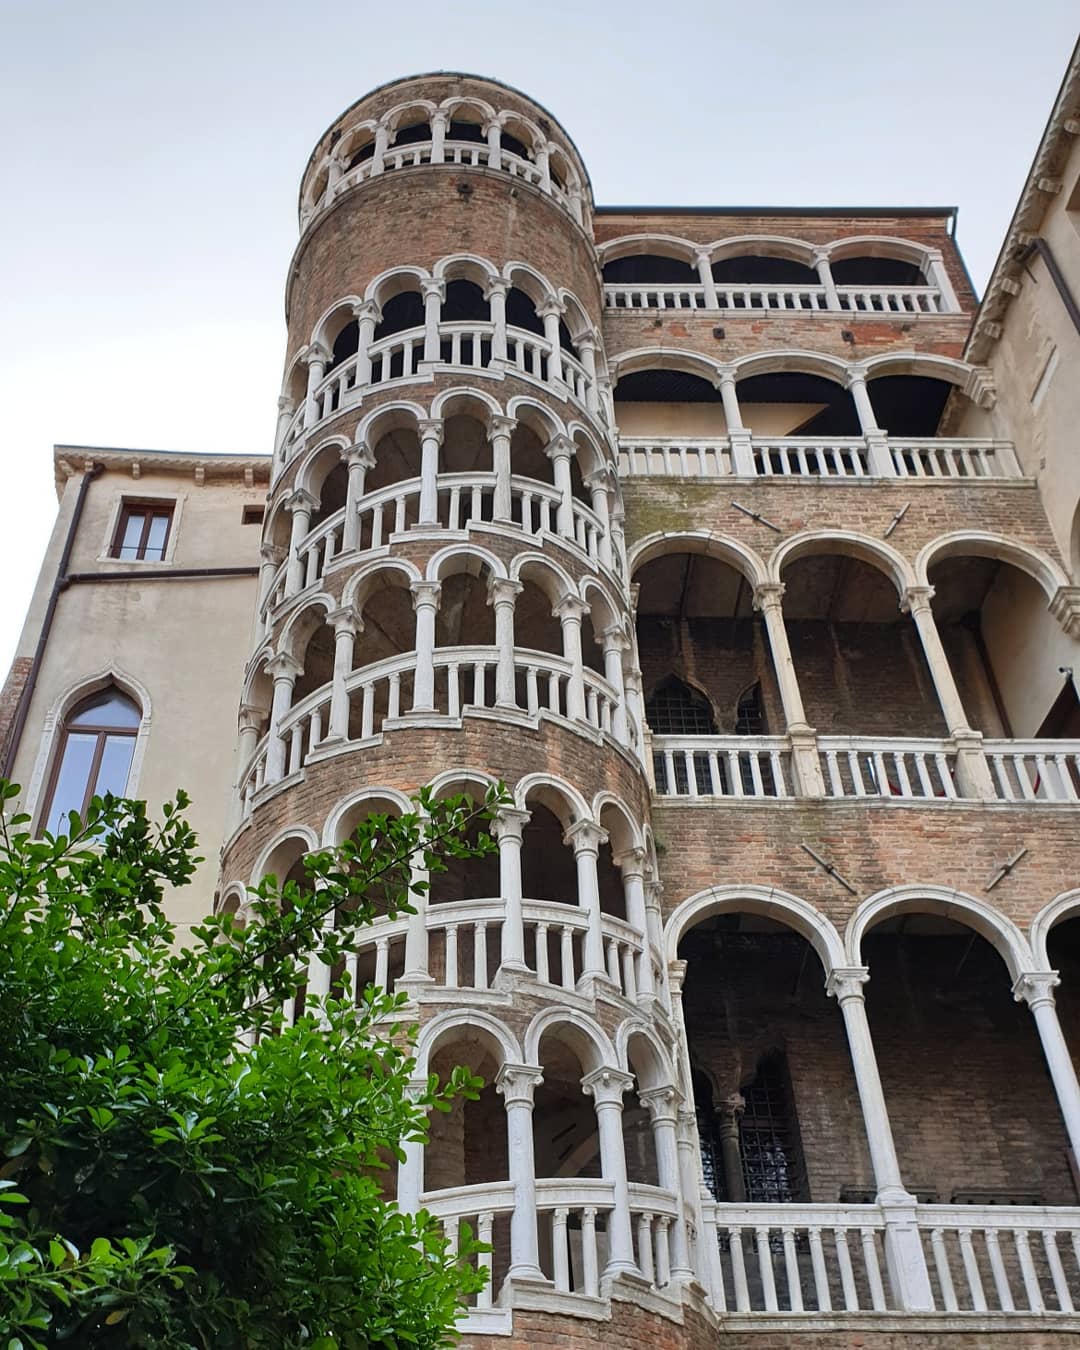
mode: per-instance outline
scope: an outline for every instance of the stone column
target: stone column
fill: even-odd
[[[663,923],[661,909],[663,884],[653,876],[651,870],[644,880],[644,888],[646,919],[646,933],[650,952],[655,954],[660,973],[661,986],[658,991],[655,986],[655,979],[650,968],[649,979],[657,995],[661,997],[667,1010],[671,1010],[671,998],[665,994],[666,978],[666,963],[664,953]]]
[[[649,1110],[657,1164],[658,1185],[676,1196],[677,1214],[671,1228],[672,1253],[671,1274],[674,1280],[689,1280],[694,1274],[689,1257],[689,1249],[683,1210],[683,1198],[678,1151],[678,1095],[673,1085],[638,1092],[639,1101]]]
[[[577,339],[578,353],[587,378],[586,389],[586,408],[595,416],[599,416],[601,409],[600,396],[597,379],[596,354],[597,346],[591,335]]]
[[[815,252],[813,262],[819,278],[819,284],[825,289],[826,307],[830,310],[839,311],[841,307],[839,297],[832,274],[828,252],[820,251]]]
[[[444,424],[442,420],[423,420],[418,423],[418,429],[421,439],[421,482],[418,525],[423,526],[438,525],[438,454],[443,441]]]
[[[506,298],[511,285],[504,278],[490,278],[485,285],[484,294],[490,306],[491,321],[493,326],[492,349],[492,362],[505,362],[507,358],[507,337]]]
[[[428,908],[428,898],[426,886],[430,879],[422,849],[412,855],[410,862],[410,887],[409,902],[414,910],[408,917],[406,934],[404,971],[396,982],[396,991],[406,993],[413,999],[421,987],[433,985],[434,980],[429,971],[429,946],[426,919]],[[429,818],[421,812],[422,823],[426,826]]]
[[[634,665],[624,673],[624,687],[626,696],[628,720],[637,728],[638,741],[636,751],[643,765],[646,763],[646,727],[643,710],[642,680],[643,676],[640,667]]]
[[[342,551],[354,550],[360,539],[359,520],[360,503],[364,493],[367,472],[376,466],[373,450],[365,443],[359,443],[341,452],[348,469],[348,480],[342,546]]]
[[[798,795],[809,797],[825,797],[825,787],[817,749],[816,732],[807,721],[784,623],[782,608],[782,599],[785,587],[782,583],[763,583],[754,589],[754,605],[763,615],[786,722],[786,729],[792,745],[792,764]]]
[[[581,638],[581,622],[588,608],[584,601],[573,594],[565,597],[553,607],[553,615],[559,618],[562,626],[563,654],[571,668],[567,688],[567,702],[566,715],[573,720],[585,720],[586,708],[584,688],[584,671]]]
[[[755,471],[750,430],[743,425],[736,387],[736,367],[724,365],[719,372],[719,385],[731,451],[733,472],[738,476],[755,477]]]
[[[293,689],[296,680],[304,669],[291,655],[283,653],[273,658],[265,667],[273,680],[273,691],[265,779],[268,784],[280,781],[284,775],[288,748],[281,731],[281,723],[291,709]]]
[[[852,396],[862,433],[867,443],[868,461],[871,477],[895,477],[895,470],[889,449],[886,430],[878,427],[874,410],[869,396],[865,369],[860,366],[853,366],[848,369],[847,387]]]
[[[260,614],[269,597],[272,584],[278,568],[286,556],[285,551],[273,543],[263,542],[260,546],[259,594],[258,613]]]
[[[550,172],[550,154],[548,145],[539,145],[534,148],[534,163],[540,175],[540,186],[543,191],[550,194],[552,187]]]
[[[629,1193],[622,1126],[623,1094],[634,1083],[631,1076],[618,1070],[602,1067],[587,1074],[581,1079],[584,1092],[593,1096],[597,1116],[602,1176],[613,1185],[614,1201],[609,1220],[609,1258],[603,1274],[609,1278],[624,1273],[639,1274],[634,1254],[630,1217]]]
[[[496,706],[506,708],[516,708],[515,687],[515,652],[514,617],[516,598],[523,589],[522,583],[506,579],[493,578],[489,585],[488,602],[493,606],[495,613],[495,633],[498,656],[496,675]]]
[[[585,913],[588,925],[585,939],[582,979],[596,979],[608,982],[609,978],[605,964],[597,867],[599,846],[607,841],[608,836],[599,826],[584,820],[571,825],[564,835],[564,842],[573,847],[577,872],[578,905]]]
[[[229,835],[239,827],[244,813],[244,796],[243,785],[245,776],[256,750],[259,737],[259,729],[263,715],[260,709],[251,704],[242,704],[239,713],[238,736],[236,759],[236,773],[233,798],[230,808]]]
[[[512,434],[517,424],[515,419],[502,416],[493,416],[490,421],[488,432],[492,448],[492,459],[495,482],[493,502],[493,519],[495,523],[512,524],[512,463],[511,448]]]
[[[592,507],[600,522],[600,534],[598,542],[598,557],[601,564],[610,570],[612,566],[612,550],[611,525],[609,511],[609,494],[612,488],[610,471],[606,465],[592,473],[584,480],[586,487],[590,490]]]
[[[416,617],[415,652],[415,667],[412,712],[435,712],[434,656],[436,615],[439,605],[441,586],[439,582],[420,581],[410,584]]]
[[[324,377],[326,366],[330,359],[330,354],[317,344],[311,344],[301,356],[301,361],[307,366],[307,386],[304,419],[304,430],[313,427],[321,418],[321,410],[316,394],[317,387]]]
[[[720,307],[718,294],[712,270],[712,262],[710,256],[707,252],[700,252],[696,255],[695,264],[698,272],[699,282],[703,289],[706,309],[711,310],[718,310]]]
[[[363,626],[353,607],[346,606],[327,614],[327,621],[333,625],[335,636],[335,645],[329,725],[325,740],[343,740],[348,738],[349,726],[349,701],[346,681],[352,672],[355,640]]]
[[[376,328],[382,317],[381,310],[376,301],[370,300],[361,303],[354,307],[353,313],[358,323],[358,349],[356,371],[356,388],[362,388],[370,384],[372,376],[372,364],[370,352]]]
[[[639,1002],[650,1003],[655,997],[651,943],[644,885],[645,850],[640,848],[632,848],[614,857],[615,864],[619,867],[624,890],[624,897],[627,920],[643,938],[643,950],[636,982]]]
[[[1074,1157],[1080,1158],[1080,1089],[1075,1068],[1058,1019],[1053,991],[1061,982],[1058,972],[1021,972],[1013,986],[1014,1000],[1027,1003],[1033,1015]]]
[[[956,773],[961,796],[994,801],[996,794],[990,770],[983,751],[981,734],[971,729],[936,625],[931,603],[934,592],[933,586],[914,586],[905,590],[900,607],[910,614],[915,624],[950,737],[955,741],[957,749]]]
[[[532,1115],[534,1088],[543,1081],[541,1068],[504,1062],[496,1076],[496,1089],[504,1098],[507,1122],[507,1145],[510,1180],[513,1186],[514,1204],[510,1224],[510,1266],[507,1273],[508,1279],[547,1282],[539,1264],[536,1201],[534,1145]]]
[[[389,129],[383,125],[378,125],[375,132],[374,149],[371,164],[371,176],[382,173],[386,167],[384,161],[389,143]]]
[[[605,678],[615,691],[616,699],[612,717],[612,734],[621,745],[629,746],[629,740],[623,672],[623,654],[629,649],[630,643],[625,634],[616,624],[599,633],[603,647]]]
[[[305,563],[300,554],[300,549],[309,532],[311,515],[319,506],[318,500],[309,493],[298,488],[283,501],[284,509],[291,514],[291,533],[289,549],[289,560],[286,581],[286,598],[291,598],[305,587]]]
[[[502,165],[501,138],[501,127],[497,121],[492,121],[486,129],[486,133],[488,148],[488,167],[495,169],[501,169]]]
[[[740,1093],[734,1091],[714,1107],[719,1123],[718,1133],[728,1199],[733,1203],[746,1203],[745,1180],[742,1165],[740,1139],[740,1123],[745,1110],[745,1101]]]
[[[445,162],[445,141],[449,117],[445,110],[437,109],[431,116],[431,164],[441,164]]]
[[[278,415],[275,436],[275,452],[274,457],[275,465],[279,466],[284,459],[283,448],[285,437],[295,411],[295,406],[292,398],[287,395],[281,395],[277,401]]]
[[[901,1309],[908,1311],[932,1311],[933,1296],[916,1219],[915,1200],[903,1186],[865,1009],[863,987],[870,975],[865,967],[832,969],[827,978],[825,990],[839,1002],[844,1020],[877,1190],[877,1200],[885,1216],[885,1249],[891,1287]]]
[[[941,250],[929,250],[926,255],[925,270],[927,284],[936,287],[939,291],[941,312],[954,314],[959,312],[960,308],[945,263]]]
[[[420,1208],[420,1197],[424,1189],[424,1143],[415,1140],[402,1142],[404,1158],[398,1165],[397,1202],[399,1209],[405,1214],[415,1214]],[[428,1086],[426,1077],[418,1077],[411,1080],[406,1090],[407,1095],[415,1102],[425,1094]]]
[[[573,443],[565,436],[557,435],[548,445],[544,451],[553,464],[554,484],[559,494],[559,503],[557,508],[556,525],[557,532],[564,538],[574,540],[572,483],[570,462],[575,450]]]
[[[446,284],[443,279],[426,279],[421,282],[421,291],[424,303],[425,330],[423,360],[428,363],[437,363],[441,360],[440,326],[442,304],[445,300]]]
[[[500,808],[489,830],[499,845],[500,892],[505,908],[501,939],[500,969],[521,972],[530,970],[525,961],[521,859],[524,826],[531,817],[527,811],[510,808]]]
[[[559,321],[565,313],[565,307],[554,301],[549,301],[537,309],[537,315],[543,322],[545,339],[549,347],[548,360],[548,383],[558,385],[564,382],[564,376],[560,338]]]

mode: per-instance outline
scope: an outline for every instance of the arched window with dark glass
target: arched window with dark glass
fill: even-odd
[[[740,1149],[747,1202],[752,1203],[790,1203],[806,1199],[806,1179],[801,1142],[786,1055],[775,1050],[759,1061],[753,1079],[741,1088],[744,1104],[739,1134]]]
[[[75,811],[83,817],[92,797],[109,792],[120,796],[126,793],[137,734],[142,715],[138,704],[113,684],[79,701],[64,719],[41,819],[45,828],[53,833],[66,832],[68,812]]]
[[[716,735],[715,719],[708,699],[676,676],[672,675],[661,681],[646,700],[646,717],[650,730],[656,735]]]

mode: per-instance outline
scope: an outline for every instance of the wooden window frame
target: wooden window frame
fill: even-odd
[[[71,734],[95,736],[95,744],[81,804],[78,808],[79,816],[84,817],[98,780],[106,743],[110,737],[124,737],[132,740],[132,755],[128,765],[127,781],[130,781],[139,727],[120,727],[89,724],[72,727],[66,717],[61,730],[46,785],[43,803],[38,816],[40,829],[46,829],[54,806],[55,791]]]
[[[129,562],[165,562],[175,520],[175,502],[171,500],[153,499],[123,498],[108,555],[113,560]],[[124,558],[122,550],[127,525],[132,516],[144,513],[144,521],[134,558]],[[147,559],[145,555],[154,516],[167,516],[165,534],[160,547],[161,557]]]

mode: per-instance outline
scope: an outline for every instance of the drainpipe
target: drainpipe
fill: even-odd
[[[1028,261],[1033,253],[1037,252],[1044,262],[1051,278],[1076,331],[1080,334],[1080,307],[1071,291],[1067,281],[1058,264],[1048,243],[1042,237],[1036,236],[1027,244],[1013,253],[1013,260],[1022,265]]]

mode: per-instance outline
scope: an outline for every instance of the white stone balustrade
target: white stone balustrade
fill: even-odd
[[[954,799],[961,795],[957,784],[955,747],[943,740],[896,739],[884,742],[877,738],[820,736],[817,740],[826,792],[828,797],[891,797],[901,799]]]
[[[990,767],[996,795],[1000,800],[1012,801],[1061,803],[1080,801],[1080,742],[1055,740],[1013,741],[987,740],[982,744]]]
[[[1023,476],[1014,448],[1010,442],[985,438],[913,438],[884,436],[887,476],[965,482],[975,479],[1017,479]],[[872,463],[866,437],[758,437],[750,433],[749,441],[753,475],[790,478],[861,478],[882,476]],[[715,478],[739,473],[729,437],[680,438],[619,436],[619,470],[621,478],[656,477]]]
[[[727,284],[715,281],[710,293],[702,284],[664,283],[604,283],[604,307],[615,310],[688,309],[730,311],[827,311],[851,314],[938,314],[950,311],[938,287],[930,285],[904,286],[835,286],[836,303],[832,304],[825,285]],[[714,294],[717,304],[710,304]]]
[[[751,798],[784,797],[793,795],[790,746],[786,737],[756,737],[668,736],[652,737],[655,790],[660,796],[681,797],[746,797]]]

